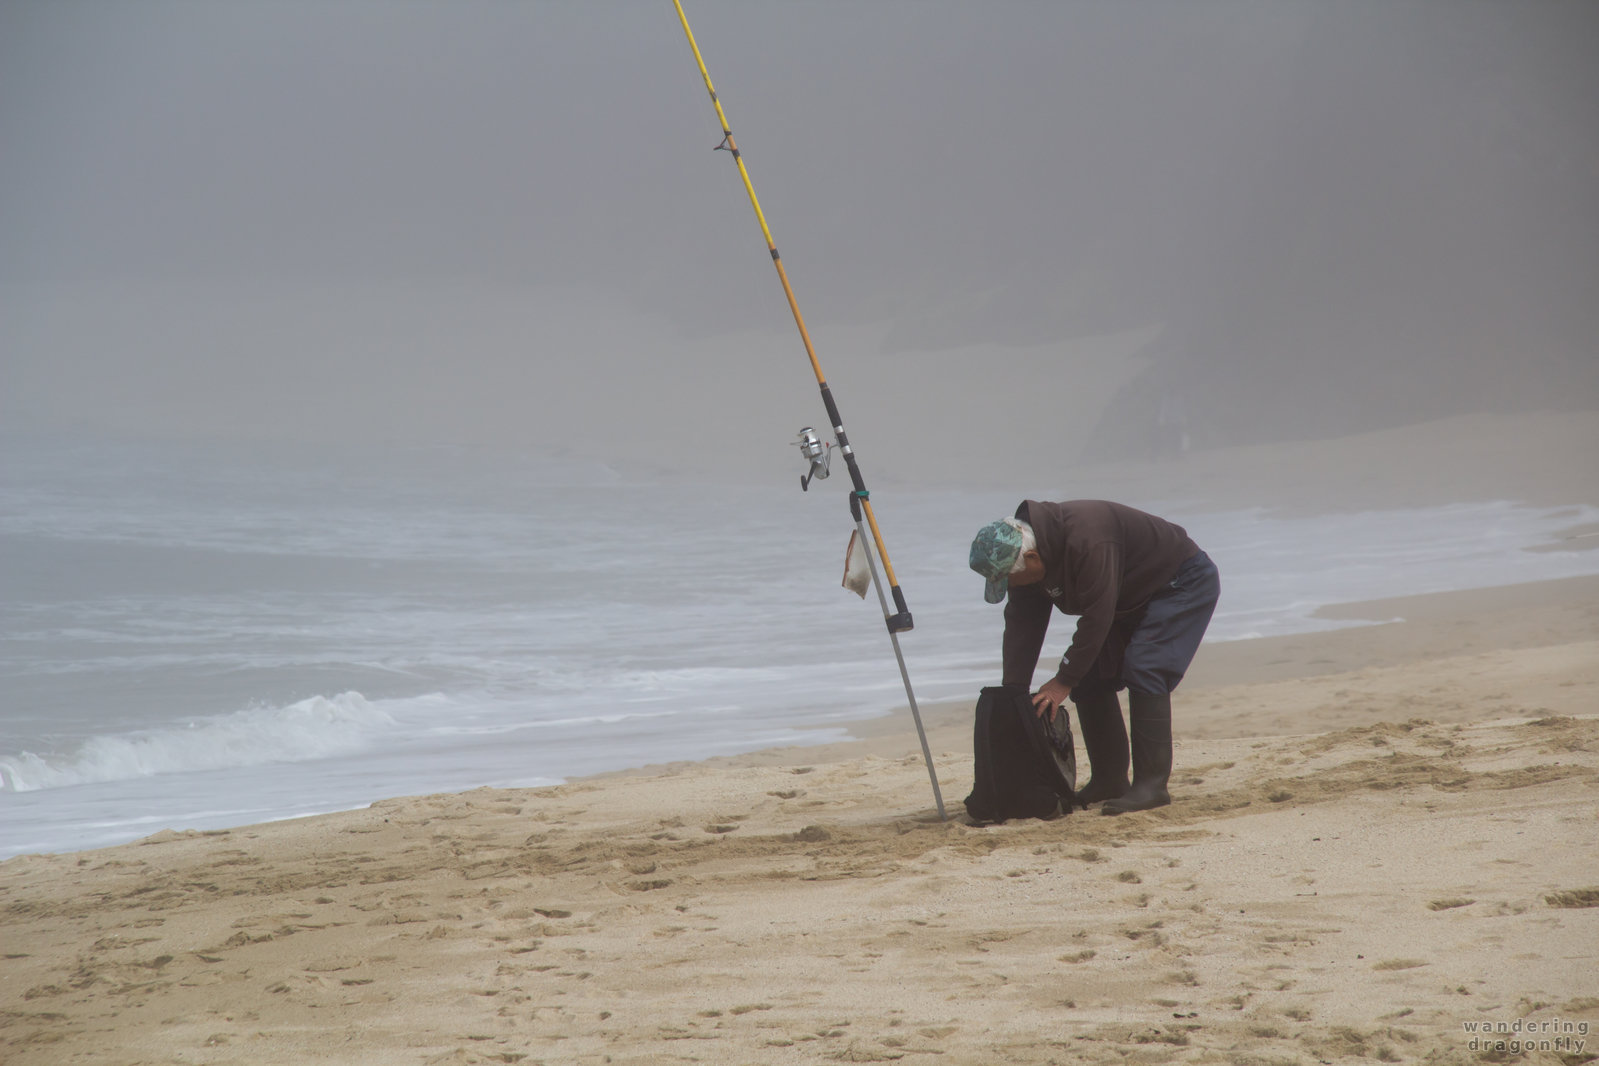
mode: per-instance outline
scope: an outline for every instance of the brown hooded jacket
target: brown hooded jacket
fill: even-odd
[[[1109,679],[1119,672],[1121,653],[1149,598],[1172,580],[1180,566],[1200,550],[1181,527],[1136,509],[1110,501],[1081,500],[1056,503],[1027,500],[1018,509],[1015,517],[1031,526],[1046,573],[1040,583],[1010,588],[1004,614],[1003,681],[1030,686],[1049,624],[1051,606],[1079,618],[1074,637],[1055,677],[1066,686],[1075,688],[1108,649],[1097,671]]]

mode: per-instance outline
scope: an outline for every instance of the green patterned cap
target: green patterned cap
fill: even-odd
[[[986,579],[984,597],[987,603],[1001,603],[1007,596],[1009,576],[1022,550],[1023,540],[1020,528],[1012,521],[1002,520],[991,523],[980,530],[972,542],[969,559],[969,567]]]

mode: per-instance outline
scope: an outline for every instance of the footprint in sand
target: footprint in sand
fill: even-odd
[[[1553,893],[1545,896],[1545,901],[1549,906],[1559,908],[1582,908],[1599,907],[1599,887],[1586,887],[1582,888]]]
[[[1448,898],[1429,901],[1427,905],[1428,909],[1434,911],[1442,911],[1469,906],[1475,903],[1475,899],[1465,898]]]

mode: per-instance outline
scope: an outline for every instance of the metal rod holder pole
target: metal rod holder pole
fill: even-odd
[[[919,739],[934,796],[940,821],[948,820],[929,744],[900,645],[897,632],[890,627],[889,634]],[[861,518],[857,513],[855,521],[858,536],[867,559],[873,585],[886,621],[892,618],[892,612],[880,581],[873,551]]]

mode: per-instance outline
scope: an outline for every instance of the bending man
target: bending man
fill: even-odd
[[[1080,804],[1103,801],[1102,813],[1115,814],[1169,805],[1168,784],[1172,762],[1170,695],[1186,672],[1207,627],[1219,595],[1218,569],[1179,526],[1125,505],[1095,499],[1054,503],[1028,500],[1022,503],[1013,517],[984,526],[972,543],[969,566],[986,579],[985,598],[990,604],[1004,601],[1003,682],[1031,686],[1053,608],[1079,617],[1073,639],[1056,672],[1033,696],[1036,713],[1052,718],[1068,697],[1075,703],[1091,770],[1090,782],[1076,795]],[[1117,693],[1124,686],[1129,689],[1130,750]],[[1130,753],[1133,773],[1130,787],[1127,776]]]

